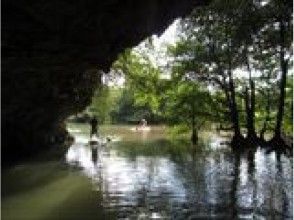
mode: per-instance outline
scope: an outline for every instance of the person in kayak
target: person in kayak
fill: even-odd
[[[141,121],[141,127],[144,127],[142,128],[147,127],[147,123],[146,119],[143,118]]]
[[[136,128],[136,130],[143,129],[146,127],[147,127],[147,123],[146,118],[145,120],[144,118],[140,120],[139,124]]]

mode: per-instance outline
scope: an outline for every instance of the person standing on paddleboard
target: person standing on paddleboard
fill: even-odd
[[[98,138],[98,121],[96,117],[94,116],[90,121],[91,130],[90,133],[90,138],[94,135],[96,135]]]

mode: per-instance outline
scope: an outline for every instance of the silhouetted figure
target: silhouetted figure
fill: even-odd
[[[96,135],[98,138],[98,122],[96,118],[97,117],[93,117],[90,121],[91,128],[90,137],[93,137],[91,136]]]

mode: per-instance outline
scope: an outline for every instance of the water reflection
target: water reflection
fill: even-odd
[[[208,142],[203,145],[195,146],[186,145],[182,143],[170,142],[158,139],[143,143],[139,138],[136,142],[132,138],[132,142],[118,142],[107,146],[95,148],[79,143],[72,146],[69,150],[66,157],[69,164],[80,167],[85,174],[92,180],[94,189],[101,191],[103,195],[101,203],[106,211],[117,213],[117,219],[132,218],[130,219],[151,218],[182,219],[210,219],[218,217],[224,219],[266,219],[270,217],[276,219],[292,219],[292,160],[282,155],[277,155],[273,152],[267,155],[262,149],[249,149],[244,152],[233,152],[222,144],[219,148],[216,143],[212,144]]]
[[[98,147],[94,146],[96,147],[91,147],[92,155],[92,159],[94,166],[97,164],[98,160]]]

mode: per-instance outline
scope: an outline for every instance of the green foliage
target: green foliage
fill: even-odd
[[[148,105],[136,105],[135,102],[134,92],[133,91],[126,88],[121,89],[122,94],[115,104],[116,108],[112,110],[111,114],[113,122],[118,123],[138,123],[142,118],[146,118],[148,122],[149,121],[153,122],[154,120],[154,116],[152,112],[152,111]]]
[[[120,90],[121,94],[116,100],[108,97],[109,90],[104,88],[100,92],[104,97],[97,97],[97,103],[102,103],[103,107],[97,107],[95,111],[103,118],[111,117],[113,122],[122,123],[137,122],[142,118],[146,118],[150,122],[166,122],[175,127],[171,133],[182,133],[189,129],[198,130],[202,125],[212,123],[221,124],[225,127],[235,126],[237,121],[241,128],[248,128],[249,120],[253,111],[254,125],[257,131],[273,131],[275,127],[280,97],[281,56],[284,54],[288,69],[293,65],[289,62],[292,55],[290,50],[292,43],[292,25],[290,19],[292,14],[286,6],[288,3],[271,0],[264,4],[258,1],[214,0],[210,5],[194,10],[191,15],[181,21],[179,29],[179,41],[174,46],[169,46],[167,55],[171,56],[171,79],[161,79],[164,70],[154,64],[147,53],[154,55],[154,46],[151,38],[146,41],[144,49],[140,50],[126,50],[113,65],[113,70],[124,75],[126,83],[124,87]],[[293,83],[292,78],[287,80],[283,129],[289,133],[292,128]],[[285,25],[284,42],[281,42],[281,24]],[[281,45],[283,45],[284,52],[281,54]],[[93,106],[97,106],[94,99]],[[274,13],[276,7],[278,12]]]
[[[115,110],[114,109],[116,105],[117,100],[118,100],[120,95],[120,91],[119,89],[111,88],[105,85],[98,87],[92,99],[91,105],[88,108],[88,113],[89,111],[92,115],[96,115],[101,123],[112,123],[111,112]]]
[[[160,70],[152,64],[150,60],[146,57],[143,57],[133,51],[127,51],[123,54],[122,54],[114,65],[113,68],[117,70],[121,70],[124,74],[126,79],[126,88],[134,92],[135,102],[134,104],[138,106],[145,106],[145,105],[149,106],[152,110],[157,111],[159,107],[159,103],[158,96],[160,92],[160,82],[159,78],[160,74]]]
[[[285,59],[289,69],[291,65],[290,58],[286,58],[285,53],[288,57],[292,56],[291,48],[292,42],[292,8],[290,2],[272,0],[263,3],[256,1],[241,1],[230,0],[226,1],[214,0],[210,5],[194,10],[191,15],[181,21],[180,29],[180,40],[176,45],[169,48],[169,52],[174,58],[171,64],[173,68],[173,78],[179,81],[189,80],[203,82],[212,87],[213,94],[210,92],[214,109],[219,118],[214,122],[229,123],[233,102],[235,100],[239,116],[239,125],[247,126],[248,113],[245,108],[245,89],[249,91],[249,110],[254,111],[256,128],[260,130],[266,125],[267,130],[273,130],[276,124],[276,116],[278,112],[279,99],[281,98],[280,86],[281,58]],[[290,131],[292,126],[292,86],[288,83],[286,89],[284,124],[285,131]],[[243,73],[247,72],[248,76],[238,76],[235,72],[242,69]],[[285,50],[281,52],[281,44]]]
[[[200,127],[205,121],[207,122],[211,116],[211,102],[212,100],[208,90],[203,88],[200,84],[190,80],[184,81],[179,81],[175,76],[170,80],[160,78],[162,73],[160,69],[153,64],[151,62],[148,57],[138,54],[133,51],[127,51],[119,57],[118,61],[114,64],[114,68],[118,71],[124,72],[126,80],[126,84],[121,98],[118,104],[119,110],[117,113],[117,117],[122,119],[124,117],[123,121],[138,121],[142,117],[150,119],[152,115],[165,120],[166,121],[171,124],[181,124],[186,125]]]
[[[161,72],[156,66],[152,64],[148,57],[141,54],[139,54],[134,51],[127,50],[119,56],[118,60],[114,63],[113,68],[115,71],[123,73],[126,81],[121,98],[118,103],[118,111],[114,114],[118,121],[125,122],[138,122],[140,119],[145,118],[149,121],[154,122],[158,122],[162,120],[162,118],[159,111],[160,111],[162,88],[163,83],[160,79]]]
[[[166,93],[165,113],[168,118],[170,123],[174,124],[175,123],[183,123],[187,125],[191,125],[193,119],[196,127],[201,126],[204,122],[209,120],[212,116],[211,112],[212,110],[210,105],[212,100],[208,90],[201,87],[198,83],[189,81],[183,81],[185,82],[180,82],[176,84],[167,90]]]

